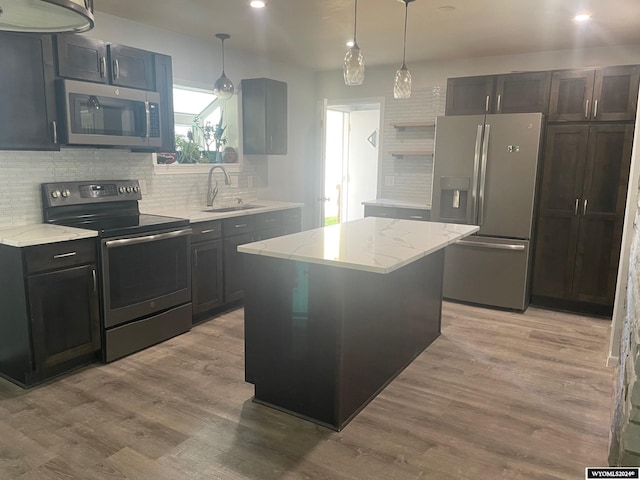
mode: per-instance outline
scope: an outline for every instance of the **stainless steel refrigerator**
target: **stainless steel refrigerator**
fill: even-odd
[[[431,218],[435,221],[480,225],[480,232],[446,248],[443,297],[461,301],[524,311],[529,303],[531,252],[534,207],[544,116],[539,113],[438,117],[436,124],[432,208]]]

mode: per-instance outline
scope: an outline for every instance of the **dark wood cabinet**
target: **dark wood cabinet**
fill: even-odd
[[[192,315],[195,323],[204,314],[224,304],[223,275],[223,264],[222,225],[220,221],[199,223],[193,226],[191,250],[192,258]]]
[[[243,299],[244,295],[244,269],[243,264],[245,256],[237,251],[237,246],[254,241],[253,233],[246,233],[227,238],[226,236],[223,241],[224,261],[224,297],[225,303],[228,303]]]
[[[54,376],[94,361],[101,345],[96,266],[96,243],[94,239],[87,239],[21,248],[0,245],[0,263],[4,266],[0,273],[0,303],[3,307],[3,320],[0,324],[0,374],[21,386],[31,386]]]
[[[0,79],[0,149],[58,150],[55,93],[55,73],[52,36],[47,35],[0,33],[0,64],[4,67]]]
[[[108,83],[107,47],[104,41],[80,35],[70,34],[56,36],[56,44],[58,75],[61,77],[101,83]]]
[[[571,70],[557,71],[553,73],[549,109],[549,122],[610,121],[631,121],[635,118],[640,77],[640,66],[616,66],[589,70]]]
[[[111,84],[120,86],[155,91],[154,53],[121,45],[113,44],[108,44],[109,75]]]
[[[163,145],[158,150],[162,152],[171,152],[175,151],[175,121],[173,103],[173,83],[172,60],[170,56],[159,54],[155,54],[155,70],[156,90],[160,95],[160,102],[162,107],[160,113],[160,119],[161,137],[163,140]]]
[[[242,80],[241,87],[242,97],[243,137],[243,153],[251,154],[286,155],[288,146],[287,137],[287,83],[265,78]]]
[[[614,299],[632,147],[633,125],[552,125],[548,127],[544,160],[537,234],[535,246],[532,297],[532,303],[570,308],[570,302],[596,306],[594,313],[610,314]]]
[[[461,115],[495,113],[516,113],[547,112],[551,79],[551,72],[529,72],[511,74],[453,78],[448,79],[447,86],[446,115]]]

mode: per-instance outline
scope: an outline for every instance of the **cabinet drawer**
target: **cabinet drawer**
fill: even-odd
[[[92,263],[96,263],[96,243],[95,239],[78,240],[26,247],[24,252],[27,274],[63,268],[70,266]]]
[[[393,218],[397,218],[397,209],[393,207],[386,207],[365,205],[365,217],[376,217]]]
[[[277,228],[282,226],[283,222],[283,211],[275,211],[273,212],[268,212],[255,215],[255,226],[256,230],[263,230]]]
[[[430,211],[422,209],[402,208],[397,208],[397,218],[401,219],[421,221],[430,221]]]
[[[245,216],[231,218],[223,220],[223,228],[224,236],[226,237],[253,232],[255,228],[255,216],[251,215]]]
[[[218,220],[216,221],[204,222],[192,224],[192,243],[199,243],[205,241],[211,240],[218,239],[222,237],[222,221]]]

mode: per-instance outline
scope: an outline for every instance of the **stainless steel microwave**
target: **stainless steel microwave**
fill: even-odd
[[[58,95],[61,108],[61,143],[69,145],[113,146],[139,148],[160,147],[162,143],[161,133],[160,96],[155,92],[70,80],[58,80]]]

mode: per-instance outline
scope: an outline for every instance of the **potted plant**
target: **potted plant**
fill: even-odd
[[[186,137],[182,135],[176,135],[175,140],[176,145],[177,161],[179,163],[187,164],[198,163],[201,156],[198,144],[193,141],[193,134],[190,130]]]
[[[198,131],[207,150],[202,152],[202,156],[207,158],[209,162],[213,162],[220,163],[222,160],[222,147],[227,143],[227,139],[224,135],[226,128],[227,127],[222,125],[223,119],[223,114],[222,112],[218,123],[214,125],[207,121],[201,125],[199,116],[196,116],[193,123],[194,129]],[[210,151],[211,143],[215,143],[215,151]]]

